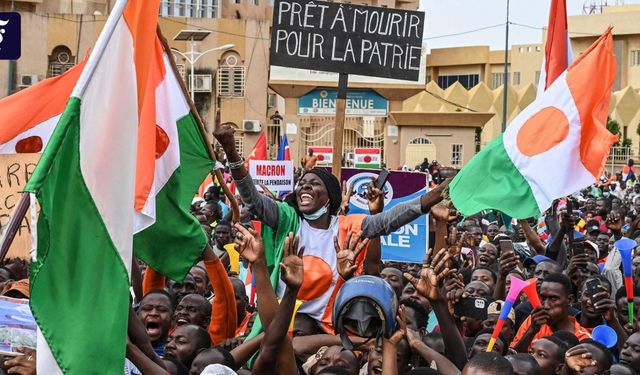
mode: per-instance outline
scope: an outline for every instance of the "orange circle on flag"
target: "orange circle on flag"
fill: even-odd
[[[555,107],[545,107],[532,116],[526,121],[518,132],[516,142],[518,148],[522,154],[531,157],[546,152],[566,139],[569,131],[569,123],[565,114],[559,109]]]
[[[304,255],[302,259],[304,267],[304,281],[298,293],[298,299],[305,301],[312,300],[321,296],[330,288],[333,277],[333,273],[332,269],[324,259],[314,255]]]
[[[15,147],[16,153],[37,153],[42,151],[43,147],[43,141],[41,137],[37,136],[31,136],[21,140],[17,142]]]
[[[156,138],[155,157],[156,161],[158,159],[165,153],[169,146],[170,142],[169,136],[167,134],[160,126],[156,125]]]

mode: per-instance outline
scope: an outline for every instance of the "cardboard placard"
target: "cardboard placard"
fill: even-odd
[[[21,194],[28,180],[33,172],[40,157],[40,154],[0,154],[0,233],[4,234],[5,227],[8,223],[16,205],[19,202]],[[31,220],[30,213],[27,212],[6,257],[8,258],[20,257],[18,258],[28,259],[32,244],[31,237],[31,229],[30,224]]]
[[[270,61],[272,65],[286,67],[307,69],[312,66],[315,70],[416,81],[419,80],[425,15],[423,12],[319,1],[297,0],[276,0],[274,7],[270,52]]]
[[[268,189],[273,192],[278,192],[293,191],[293,165],[292,161],[286,161],[250,160],[249,172],[255,184],[258,185],[261,183]]]

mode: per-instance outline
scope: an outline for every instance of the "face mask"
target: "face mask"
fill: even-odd
[[[326,213],[327,213],[329,205],[328,201],[327,204],[319,209],[315,212],[308,214],[303,214],[303,215],[306,220],[313,221],[318,219]]]

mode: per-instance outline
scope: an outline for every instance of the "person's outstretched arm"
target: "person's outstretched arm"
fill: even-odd
[[[535,250],[537,254],[542,255],[546,254],[546,248],[542,241],[533,230],[529,224],[528,221],[523,219],[524,220],[518,220],[524,232],[525,237],[527,242],[531,248]]]
[[[221,343],[226,339],[235,337],[235,332],[237,328],[237,310],[233,286],[221,261],[215,254],[208,244],[203,253],[203,260],[208,277],[215,292],[211,319],[209,327],[209,332],[211,340],[214,345]]]
[[[451,180],[447,180],[435,188],[422,196],[396,206],[387,211],[374,215],[365,217],[362,224],[363,238],[372,238],[390,234],[405,225],[411,222],[424,214],[430,213],[444,220],[448,220],[449,208],[442,206],[436,211],[431,210],[443,199],[442,194],[445,189]]]
[[[242,367],[260,347],[264,336],[264,332],[258,335],[250,340],[246,340],[241,344],[235,348],[230,352],[234,359],[236,366],[237,367],[233,369],[236,371]]]
[[[408,328],[407,333],[407,338],[410,346],[413,352],[419,354],[428,364],[434,361],[438,370],[442,375],[460,375],[460,370],[450,361],[446,357],[432,349],[421,341],[418,333]]]
[[[257,374],[266,373],[271,369],[276,368],[278,374],[291,374],[297,372],[295,357],[291,341],[286,335],[292,318],[298,291],[304,280],[304,269],[302,259],[304,247],[297,253],[298,241],[291,236],[286,239],[289,244],[285,244],[283,261],[280,265],[281,271],[281,278],[286,285],[285,293],[278,308],[276,317],[271,321],[265,332],[265,339],[262,344],[260,353],[254,365],[253,372]]]
[[[276,231],[279,221],[279,213],[277,205],[274,200],[266,197],[258,192],[251,177],[246,170],[241,156],[237,151],[235,144],[234,127],[229,123],[219,124],[217,117],[215,129],[213,134],[221,145],[227,157],[232,176],[236,183],[236,187],[240,195],[245,206],[264,223]]]
[[[443,339],[447,356],[455,365],[460,370],[464,367],[467,361],[465,346],[461,335],[452,317],[449,313],[447,302],[444,298],[444,293],[441,291],[444,281],[457,271],[454,269],[450,269],[449,266],[451,256],[446,249],[442,249],[431,256],[434,252],[430,250],[425,259],[419,279],[407,273],[404,274],[405,278],[412,283],[418,292],[430,300],[439,324],[441,332],[444,332]]]

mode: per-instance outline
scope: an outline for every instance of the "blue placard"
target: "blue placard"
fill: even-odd
[[[20,58],[21,54],[21,18],[19,13],[15,12],[0,12],[0,60],[16,60]]]
[[[388,101],[382,96],[371,90],[349,90],[347,94],[345,114],[348,116],[364,116],[387,117],[388,113]],[[337,90],[333,89],[315,89],[299,98],[298,101],[298,115],[317,115],[321,116],[328,115],[335,115],[336,110]]]
[[[422,215],[412,222],[403,226],[393,233],[381,237],[382,247],[382,259],[386,261],[394,261],[416,263],[422,263],[428,246],[428,215]],[[427,184],[426,175],[421,173],[398,172],[392,171],[385,188],[385,204],[384,211],[389,210],[397,205],[419,197],[427,192]],[[378,176],[378,171],[347,168],[342,168],[342,177],[349,185],[353,186],[354,194],[350,199],[349,213],[362,213],[369,214],[366,197],[366,187],[370,182],[372,176]]]

